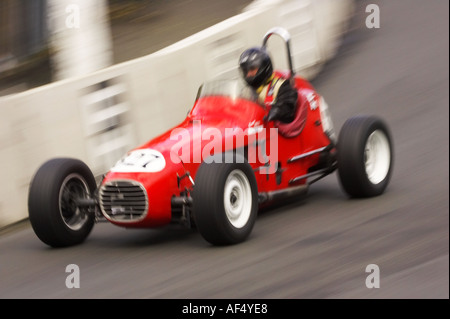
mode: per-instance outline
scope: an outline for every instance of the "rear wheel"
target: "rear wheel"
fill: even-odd
[[[89,168],[82,162],[76,159],[62,158],[58,158],[50,160],[42,165],[36,173],[30,185],[28,201],[28,206],[30,222],[34,231],[40,240],[52,247],[63,247],[78,244],[84,241],[92,230],[95,218],[94,213],[88,211],[87,207],[79,207],[79,200],[91,198],[96,188],[95,178]]]
[[[341,130],[338,140],[338,171],[340,183],[345,191],[352,197],[367,197],[376,196],[382,194],[388,185],[392,173],[393,159],[393,148],[391,136],[387,126],[381,119],[371,116],[358,116],[349,119],[344,124]]]
[[[194,206],[194,216],[196,225],[199,231],[205,240],[215,245],[223,245],[236,244],[245,241],[252,231],[257,215],[258,204],[257,183],[252,168],[243,157],[235,154],[233,163],[224,163],[220,162],[202,163],[197,172],[195,182],[195,186],[193,194]]]

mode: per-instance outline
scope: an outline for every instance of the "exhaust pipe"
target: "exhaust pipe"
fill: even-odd
[[[309,188],[307,184],[303,185],[302,185],[289,188],[281,190],[279,190],[268,192],[263,192],[258,194],[259,196],[259,203],[261,204],[267,202],[276,201],[289,198],[296,196],[306,195],[308,188]]]

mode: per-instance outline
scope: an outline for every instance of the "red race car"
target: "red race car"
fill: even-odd
[[[49,246],[60,247],[78,244],[86,239],[96,222],[106,220],[118,226],[130,228],[151,228],[177,223],[196,228],[206,241],[215,245],[236,244],[245,241],[251,232],[260,209],[278,202],[303,195],[313,183],[337,170],[342,187],[350,197],[370,197],[382,194],[387,186],[392,172],[393,148],[390,132],[385,122],[376,116],[355,116],[346,121],[336,139],[327,105],[324,100],[307,81],[294,74],[290,52],[290,36],[283,28],[273,28],[263,38],[263,48],[274,33],[286,42],[290,72],[285,74],[298,91],[298,103],[295,120],[287,124],[275,121],[265,122],[268,109],[257,101],[254,91],[241,79],[212,81],[201,85],[194,105],[184,121],[174,128],[127,153],[103,178],[98,185],[90,169],[81,160],[66,158],[50,159],[40,167],[31,181],[28,200],[29,216],[32,227],[39,239]]]

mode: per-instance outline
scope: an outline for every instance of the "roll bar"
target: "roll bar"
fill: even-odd
[[[265,50],[267,46],[267,42],[271,36],[275,34],[279,36],[285,41],[286,45],[288,62],[290,71],[290,81],[293,81],[295,74],[292,61],[290,45],[291,36],[287,30],[281,27],[274,27],[269,30],[265,35],[263,39],[263,41],[262,48]]]

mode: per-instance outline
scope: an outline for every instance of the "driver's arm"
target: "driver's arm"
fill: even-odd
[[[292,122],[295,117],[295,114],[298,96],[297,90],[291,86],[288,80],[285,80],[279,88],[278,93],[270,111],[267,118],[268,121],[277,120],[286,123]]]

